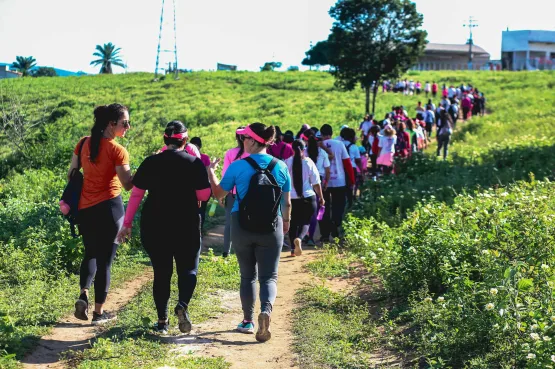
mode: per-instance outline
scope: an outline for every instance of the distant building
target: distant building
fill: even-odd
[[[502,32],[502,46],[501,50],[502,56],[503,69],[510,70],[527,70],[550,69],[555,69],[555,31],[520,30],[522,31],[506,31]]]
[[[14,71],[9,70],[7,64],[0,64],[0,79],[15,78],[21,77],[22,75],[21,73]]]
[[[428,43],[423,54],[419,59],[417,63],[412,69],[415,70],[468,70],[468,66],[469,44],[448,44]],[[473,59],[472,70],[479,70],[490,61],[490,54],[476,44],[472,46]]]
[[[217,63],[217,70],[220,71],[235,71],[237,70],[237,66],[235,65],[229,65],[225,64]]]

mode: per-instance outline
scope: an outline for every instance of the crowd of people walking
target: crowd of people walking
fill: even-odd
[[[263,343],[271,338],[271,315],[276,298],[279,262],[283,247],[289,247],[290,257],[302,257],[303,248],[342,237],[342,224],[345,212],[354,202],[364,181],[395,173],[397,163],[428,147],[435,133],[437,141],[437,155],[447,158],[450,139],[458,119],[484,113],[485,101],[483,94],[473,87],[455,88],[450,86],[436,107],[430,98],[424,106],[420,101],[410,115],[404,106],[394,106],[381,121],[368,114],[356,128],[343,125],[336,136],[329,123],[315,128],[305,124],[295,133],[259,123],[238,127],[233,134],[237,145],[225,152],[220,179],[215,173],[221,159],[212,160],[202,152],[201,137],[189,138],[188,128],[180,121],[169,122],[160,137],[165,146],[158,152],[146,158],[132,176],[129,164],[129,154],[114,138],[123,137],[131,127],[128,108],[118,104],[97,107],[94,111],[94,125],[89,136],[80,140],[75,147],[68,174],[68,183],[80,182],[76,204],[68,198],[60,203],[63,214],[75,214],[85,250],[80,272],[80,294],[75,304],[75,317],[89,321],[89,289],[94,286],[96,296],[91,324],[102,324],[114,319],[115,315],[103,309],[109,291],[111,266],[120,243],[131,237],[134,218],[147,191],[140,219],[140,240],[151,261],[154,272],[153,295],[158,317],[154,331],[168,333],[170,286],[175,260],[179,294],[174,310],[180,332],[188,333],[193,329],[188,308],[196,285],[202,241],[202,232],[208,201],[214,196],[225,210],[225,225],[222,256],[227,258],[232,250],[236,254],[241,276],[240,295],[244,318],[235,329],[244,333],[254,333],[257,340]],[[259,284],[260,312],[255,325],[256,280]],[[121,187],[131,193],[125,212],[121,194]],[[422,93],[419,81],[413,85],[415,94]],[[422,88],[435,97],[433,85]],[[320,240],[314,240],[319,227]],[[82,180],[77,179],[82,167]],[[412,93],[410,81],[407,93]]]

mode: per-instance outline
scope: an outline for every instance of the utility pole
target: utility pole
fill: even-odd
[[[464,27],[468,27],[469,29],[469,37],[468,41],[469,47],[469,54],[468,69],[471,70],[473,69],[473,64],[472,66],[473,58],[472,50],[473,44],[473,36],[472,29],[479,26],[475,23],[478,22],[472,17],[474,16],[470,16],[469,19],[468,23],[463,25]]]

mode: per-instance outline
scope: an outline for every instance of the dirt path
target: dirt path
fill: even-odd
[[[59,361],[59,355],[68,350],[81,351],[90,347],[90,341],[99,334],[101,330],[75,318],[71,315],[61,319],[59,323],[54,326],[50,334],[41,338],[35,350],[22,360],[23,368],[28,369],[45,369],[43,368],[57,369],[64,368],[63,363]],[[152,268],[147,268],[145,272],[134,279],[129,281],[119,288],[111,290],[106,304],[105,309],[111,311],[117,311],[124,307],[132,298],[140,292],[142,288],[148,281],[152,280]],[[206,249],[209,245],[221,244],[223,239],[223,224],[209,231],[203,238],[203,244]]]
[[[233,331],[242,318],[242,313],[238,292],[222,294],[222,306],[228,311],[222,315],[195,327],[191,335],[172,338],[168,338],[169,342],[181,345],[176,351],[185,354],[193,350],[197,356],[222,357],[231,364],[231,369],[251,369],[258,368],[271,369],[298,368],[298,361],[292,349],[293,337],[291,330],[291,313],[294,307],[294,293],[305,284],[315,279],[309,273],[303,270],[303,265],[314,258],[318,251],[307,248],[301,257],[289,258],[289,251],[283,252],[280,260],[278,286],[278,294],[272,315],[272,339],[265,343],[258,343],[253,335],[243,334]],[[258,303],[255,311],[260,312]]]

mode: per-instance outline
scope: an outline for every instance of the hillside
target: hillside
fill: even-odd
[[[510,345],[501,347],[470,339],[505,321],[481,321],[475,313],[471,325],[464,326],[463,315],[446,315],[439,328],[427,322],[439,312],[421,307],[421,299],[455,296],[479,311],[489,300],[473,300],[470,285],[483,292],[501,286],[505,269],[512,267],[510,290],[524,278],[539,286],[554,274],[535,275],[519,261],[540,268],[540,264],[555,265],[553,250],[553,186],[537,180],[554,179],[555,155],[555,73],[481,72],[411,72],[409,78],[448,84],[471,83],[486,94],[488,115],[458,124],[448,162],[435,159],[435,141],[426,155],[415,155],[394,177],[368,184],[346,227],[349,257],[363,258],[363,267],[388,287],[388,296],[400,297],[404,303],[394,317],[411,324],[412,332],[424,332],[426,339],[400,342],[425,360],[439,362],[456,351],[451,367],[461,367],[479,356],[484,368],[513,349],[520,350],[526,340],[517,337]],[[173,118],[185,122],[191,135],[203,138],[203,152],[220,158],[226,149],[233,147],[235,127],[258,121],[297,131],[303,123],[318,127],[327,122],[336,129],[345,124],[357,127],[363,115],[364,99],[363,91],[343,92],[335,89],[330,74],[318,72],[261,73],[243,72],[199,72],[181,75],[179,80],[152,81],[152,73],[56,78],[27,78],[0,81],[0,94],[5,118],[17,112],[27,123],[40,123],[26,132],[24,149],[5,131],[0,132],[0,368],[15,364],[13,353],[18,361],[59,318],[72,309],[82,248],[79,240],[72,239],[57,207],[71,153],[78,139],[89,134],[94,106],[118,102],[130,107],[131,130],[121,142],[129,149],[133,168],[162,145],[163,126]],[[137,240],[119,249],[115,273],[120,281],[128,280],[144,270],[144,255]],[[412,116],[418,100],[425,102],[425,97],[380,93],[375,110],[379,119],[395,105],[404,105]],[[525,313],[539,313],[544,322],[555,308],[550,296],[528,286],[522,288],[535,301],[543,300],[541,307],[530,307]],[[467,268],[481,249],[502,252],[503,260],[479,259],[480,269]],[[208,258],[206,267],[228,277],[238,272],[227,264],[212,264]],[[456,257],[462,264],[438,264],[451,247],[456,247]],[[323,366],[358,367],[349,362],[334,363],[315,357]],[[543,222],[541,227],[518,217],[529,213]],[[414,260],[405,254],[409,244],[423,254]],[[449,324],[460,324],[464,337],[449,333]],[[429,339],[435,334],[446,338],[444,347]],[[487,248],[470,244],[471,239],[488,240]],[[455,284],[452,277],[482,284]],[[354,349],[369,350],[357,337]],[[334,257],[323,260],[331,267],[341,260]],[[500,228],[509,229],[510,237],[499,237]],[[500,333],[487,337],[497,341],[506,336]],[[448,238],[435,237],[438,232],[447,232]],[[372,260],[377,255],[384,259],[380,264]],[[322,337],[331,337],[329,332],[322,328]],[[464,340],[465,350],[455,351]],[[209,285],[203,293],[218,288]],[[496,353],[488,360],[489,348]],[[395,270],[401,264],[405,274]],[[499,250],[493,245],[503,243]]]

